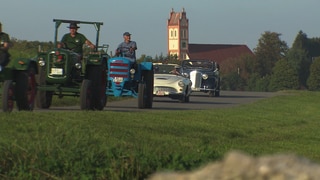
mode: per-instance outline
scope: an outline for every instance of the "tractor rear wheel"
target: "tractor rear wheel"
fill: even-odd
[[[32,111],[34,107],[35,98],[36,94],[36,88],[35,69],[31,66],[28,70],[22,71],[16,71],[16,76],[15,93],[16,101],[18,109],[19,110],[23,110]]]
[[[106,66],[104,62],[103,64],[105,65],[99,66],[92,66],[88,67],[87,74],[88,72],[88,78],[91,82],[91,86],[92,98],[91,102],[92,102],[93,109],[99,110],[103,110],[107,102],[106,87],[107,82],[106,77]]]
[[[6,80],[3,85],[2,98],[2,106],[3,112],[11,112],[13,110],[14,104],[14,88],[13,81],[11,80]]]

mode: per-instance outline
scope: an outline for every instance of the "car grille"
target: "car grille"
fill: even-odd
[[[177,92],[176,89],[169,87],[154,87],[154,91],[157,92],[157,91],[170,92]]]

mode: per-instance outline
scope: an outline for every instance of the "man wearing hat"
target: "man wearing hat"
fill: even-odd
[[[10,55],[8,51],[10,46],[10,39],[8,34],[4,32],[2,32],[2,25],[0,21],[0,71],[2,71],[3,67],[7,65],[8,64],[10,59]]]
[[[135,50],[137,49],[137,45],[135,41],[131,41],[131,34],[128,32],[124,32],[123,35],[124,41],[118,45],[118,46],[116,50],[116,56],[123,55],[121,56],[127,57],[131,59],[135,62],[136,60],[136,55]]]
[[[173,70],[169,72],[171,74],[180,75],[180,71],[181,67],[180,65],[175,65]]]
[[[83,48],[82,50],[84,44],[85,44],[91,47],[89,48],[95,49],[95,45],[82,34],[77,32],[78,28],[80,28],[76,23],[72,22],[69,26],[70,33],[65,34],[62,38],[61,42],[58,44],[58,48],[63,48],[71,50],[77,53],[82,54],[83,50]]]

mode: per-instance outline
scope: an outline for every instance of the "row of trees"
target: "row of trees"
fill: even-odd
[[[254,56],[245,56],[234,59],[230,59],[220,64],[222,76],[223,89],[234,90],[266,91],[274,91],[292,89],[299,89],[320,90],[320,38],[308,38],[306,34],[301,31],[298,34],[291,48],[289,48],[286,42],[280,39],[281,34],[267,31],[260,38],[257,46],[254,50]]]
[[[257,47],[253,50],[254,56],[243,56],[236,59],[229,59],[221,63],[220,66],[222,82],[222,89],[227,90],[270,91],[275,91],[289,89],[299,89],[320,90],[320,38],[308,38],[306,34],[301,31],[297,35],[291,48],[289,48],[286,42],[280,39],[281,34],[267,31],[261,37],[258,41]],[[13,46],[10,51],[12,58],[25,57],[31,58],[35,57],[40,46],[43,49],[47,50],[53,47],[53,42],[45,42],[18,40],[13,38],[12,41]],[[164,56],[162,55],[149,59],[149,61],[158,62],[179,63],[177,57],[173,56]],[[148,56],[142,55],[137,61],[142,61]]]

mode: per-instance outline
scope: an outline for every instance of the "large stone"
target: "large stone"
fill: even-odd
[[[192,172],[160,172],[150,176],[149,180],[315,180],[320,179],[320,165],[313,163],[307,159],[293,155],[283,155],[283,154],[268,156],[259,157],[255,158],[240,152],[229,152],[222,161],[212,163],[206,166]]]

